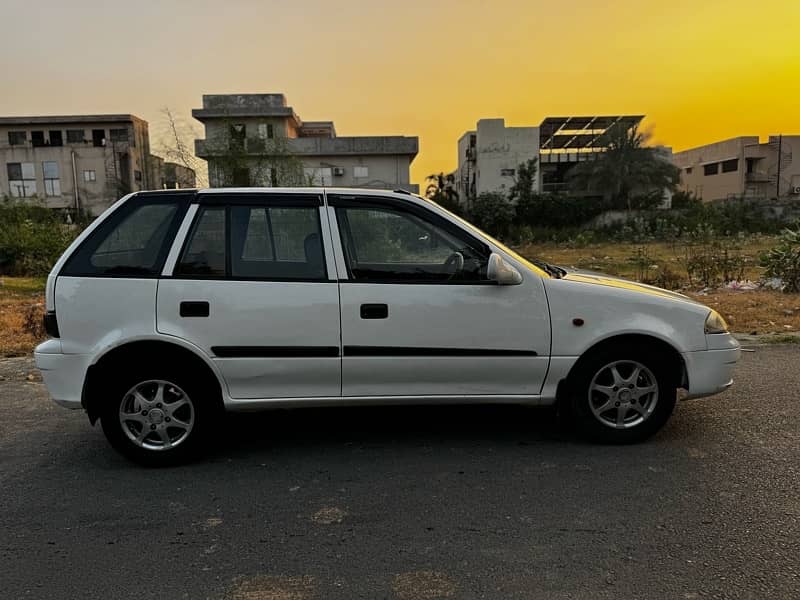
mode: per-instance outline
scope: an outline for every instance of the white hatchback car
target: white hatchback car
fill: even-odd
[[[45,324],[51,338],[37,347],[34,357],[54,400],[62,406],[85,409],[92,424],[99,418],[110,442],[128,457],[151,464],[174,462],[194,453],[213,432],[220,412],[294,406],[370,403],[516,403],[547,405],[560,402],[583,432],[595,440],[624,443],[642,440],[662,428],[674,409],[677,388],[686,388],[689,398],[710,395],[728,388],[740,350],[720,314],[679,294],[602,275],[576,272],[527,260],[431,201],[403,192],[312,188],[308,189],[226,189],[137,193],[121,199],[80,235],[55,265],[47,281]]]

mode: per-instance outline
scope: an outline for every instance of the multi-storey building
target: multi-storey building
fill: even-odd
[[[48,207],[84,211],[97,215],[127,192],[171,186],[194,187],[194,172],[178,165],[172,167],[150,154],[148,123],[132,114],[116,115],[96,115],[0,117],[0,197],[23,198],[37,198]]]
[[[476,129],[465,133],[458,141],[458,167],[454,173],[456,189],[463,203],[485,192],[505,192],[513,185],[519,165],[533,158],[538,158],[537,183],[538,191],[547,192],[565,191],[567,187],[567,172],[579,162],[593,159],[606,149],[606,140],[621,128],[627,130],[637,125],[643,116],[590,116],[586,117],[548,117],[537,127],[506,127],[503,119],[483,119],[478,121]]]
[[[208,162],[209,182],[212,187],[231,186],[271,186],[314,185],[399,189],[418,192],[418,186],[410,183],[409,168],[418,151],[418,138],[403,136],[372,136],[352,137],[338,136],[331,121],[302,121],[283,94],[235,94],[231,95],[203,95],[203,108],[193,110],[191,115],[205,125],[205,139],[195,140],[195,154]]]
[[[800,136],[772,135],[765,144],[760,141],[758,136],[743,136],[717,142],[679,152],[673,154],[673,163],[681,169],[681,180],[680,189],[693,194],[705,201],[733,198],[757,198],[768,199],[792,197],[800,199]]]

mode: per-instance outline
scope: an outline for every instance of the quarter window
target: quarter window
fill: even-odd
[[[355,280],[366,280],[420,283],[431,282],[475,283],[486,280],[486,269],[488,261],[488,250],[475,240],[469,239],[449,228],[435,224],[417,214],[393,208],[363,206],[348,206],[336,208],[337,217],[351,277]]]
[[[185,206],[181,198],[173,195],[172,197],[156,196],[136,197],[127,202],[98,227],[69,259],[61,274],[71,276],[95,276],[150,277],[157,276],[161,270]]]

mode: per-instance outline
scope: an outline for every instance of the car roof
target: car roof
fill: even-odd
[[[324,191],[326,193],[356,195],[402,195],[420,197],[405,190],[396,190],[361,188],[330,187],[224,187],[222,188],[206,188],[193,190],[200,194],[233,193],[257,193],[262,194],[266,193],[293,194],[318,194]]]

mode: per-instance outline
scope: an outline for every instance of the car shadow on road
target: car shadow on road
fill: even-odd
[[[305,408],[266,411],[257,413],[233,413],[226,416],[225,435],[216,452],[222,454],[234,454],[261,449],[283,450],[334,447],[342,444],[397,445],[416,446],[434,444],[476,445],[491,444],[529,444],[543,442],[580,442],[567,424],[563,423],[552,407],[507,406],[503,405],[450,405],[446,406],[404,406]]]

